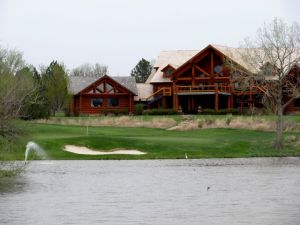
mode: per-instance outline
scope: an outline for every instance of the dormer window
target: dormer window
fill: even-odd
[[[162,69],[163,75],[163,77],[171,77],[175,69],[173,66],[169,65],[168,65]]]
[[[164,73],[166,77],[167,77],[171,76],[174,70],[172,68],[168,68]]]

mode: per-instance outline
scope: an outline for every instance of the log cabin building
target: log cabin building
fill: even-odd
[[[153,92],[147,100],[152,107],[172,108],[183,113],[196,113],[204,109],[212,109],[215,111],[222,109],[226,109],[230,110],[234,108],[242,110],[245,108],[263,108],[262,97],[269,94],[264,86],[260,84],[258,80],[244,79],[249,74],[257,73],[259,71],[253,71],[249,65],[241,58],[240,49],[215,45],[209,45],[201,51],[187,51],[183,50],[175,51],[164,51],[160,53],[154,66],[153,71],[145,83],[153,87]],[[300,102],[299,98],[290,102],[285,112],[288,113],[300,113]],[[291,78],[296,80],[295,84],[300,91],[300,74],[299,65],[295,65],[295,68],[290,72]],[[229,69],[229,67],[234,68],[234,71]]]
[[[137,86],[134,77],[111,77],[106,75],[99,78],[89,77],[70,77],[70,90],[73,96],[73,100],[71,104],[71,111],[74,115],[85,114],[98,114],[105,113],[109,111],[116,110],[123,112],[132,113],[134,110],[134,96],[137,96]]]
[[[244,78],[250,73],[256,73],[241,59],[238,49],[223,46],[209,45],[201,51],[196,50],[162,51],[158,57],[151,73],[149,77],[145,83],[136,83],[133,77],[115,77],[105,76],[98,79],[92,78],[85,78],[75,77],[71,78],[71,88],[73,95],[72,112],[75,114],[89,114],[100,113],[106,110],[115,109],[122,109],[126,110],[130,113],[134,111],[134,104],[143,103],[148,108],[168,108],[184,113],[197,113],[202,110],[207,109],[211,109],[215,111],[222,109],[231,109],[236,108],[240,109],[256,107],[260,108],[263,107],[261,101],[263,95],[268,95],[267,90],[257,82],[249,79],[246,83]],[[286,108],[286,113],[300,113],[300,99],[292,100]],[[300,66],[295,64],[295,67],[291,72],[290,78],[295,80],[300,91]],[[234,71],[228,69],[227,62],[234,63]]]

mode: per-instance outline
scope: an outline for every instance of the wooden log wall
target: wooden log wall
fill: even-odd
[[[133,96],[128,95],[120,96],[87,96],[83,95],[82,97],[81,95],[81,103],[80,107],[79,114],[102,114],[100,113],[106,110],[127,110],[130,112],[134,111],[133,110]],[[102,106],[98,107],[93,107],[91,103],[92,99],[94,99],[95,98],[102,98],[103,100]],[[113,107],[109,106],[108,99],[111,98],[118,98],[119,100],[119,106]]]

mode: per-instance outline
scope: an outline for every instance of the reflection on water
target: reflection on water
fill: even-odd
[[[0,224],[126,224],[131,225],[140,224],[248,224],[281,224],[300,224],[300,158],[261,158],[257,159],[184,160],[106,161],[37,161],[30,163],[28,169],[22,176],[15,178],[7,178],[0,180]]]

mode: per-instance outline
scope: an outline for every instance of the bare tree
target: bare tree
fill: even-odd
[[[82,66],[77,67],[71,71],[71,76],[76,76],[93,77],[100,77],[106,75],[107,75],[108,71],[108,67],[106,65],[102,65],[98,63],[96,63],[93,65],[92,65],[88,63],[84,64],[80,65]]]
[[[276,18],[270,24],[266,24],[258,30],[256,39],[251,39],[247,38],[239,51],[242,59],[246,64],[251,73],[247,75],[247,79],[251,79],[264,90],[265,94],[263,98],[265,105],[275,112],[277,116],[276,127],[276,137],[274,143],[275,149],[279,150],[283,148],[282,140],[283,124],[283,113],[285,108],[296,98],[300,97],[299,80],[298,81],[291,77],[291,72],[297,68],[300,61],[300,29],[298,24],[296,23],[289,25],[285,23],[281,20]]]
[[[10,176],[18,173],[22,171],[23,167],[21,164],[11,160],[7,161],[8,158],[11,157],[14,151],[10,151],[14,148],[16,138],[19,133],[19,129],[15,126],[13,126],[12,120],[21,117],[22,109],[25,105],[27,100],[34,101],[37,93],[33,77],[25,75],[20,70],[26,66],[22,58],[22,54],[14,50],[13,51],[0,48],[0,176]]]
[[[26,99],[30,98],[30,99],[34,100],[34,98],[31,98],[36,89],[34,82],[32,77],[28,76],[21,76],[16,74],[21,68],[25,67],[24,61],[22,58],[22,54],[14,50],[0,49],[0,112],[0,135],[3,136],[6,134],[13,132],[12,127],[9,122],[12,119],[19,117],[23,107]]]
[[[0,74],[14,74],[25,66],[25,60],[24,62],[23,57],[22,53],[16,50],[14,50],[4,49],[0,47]]]

